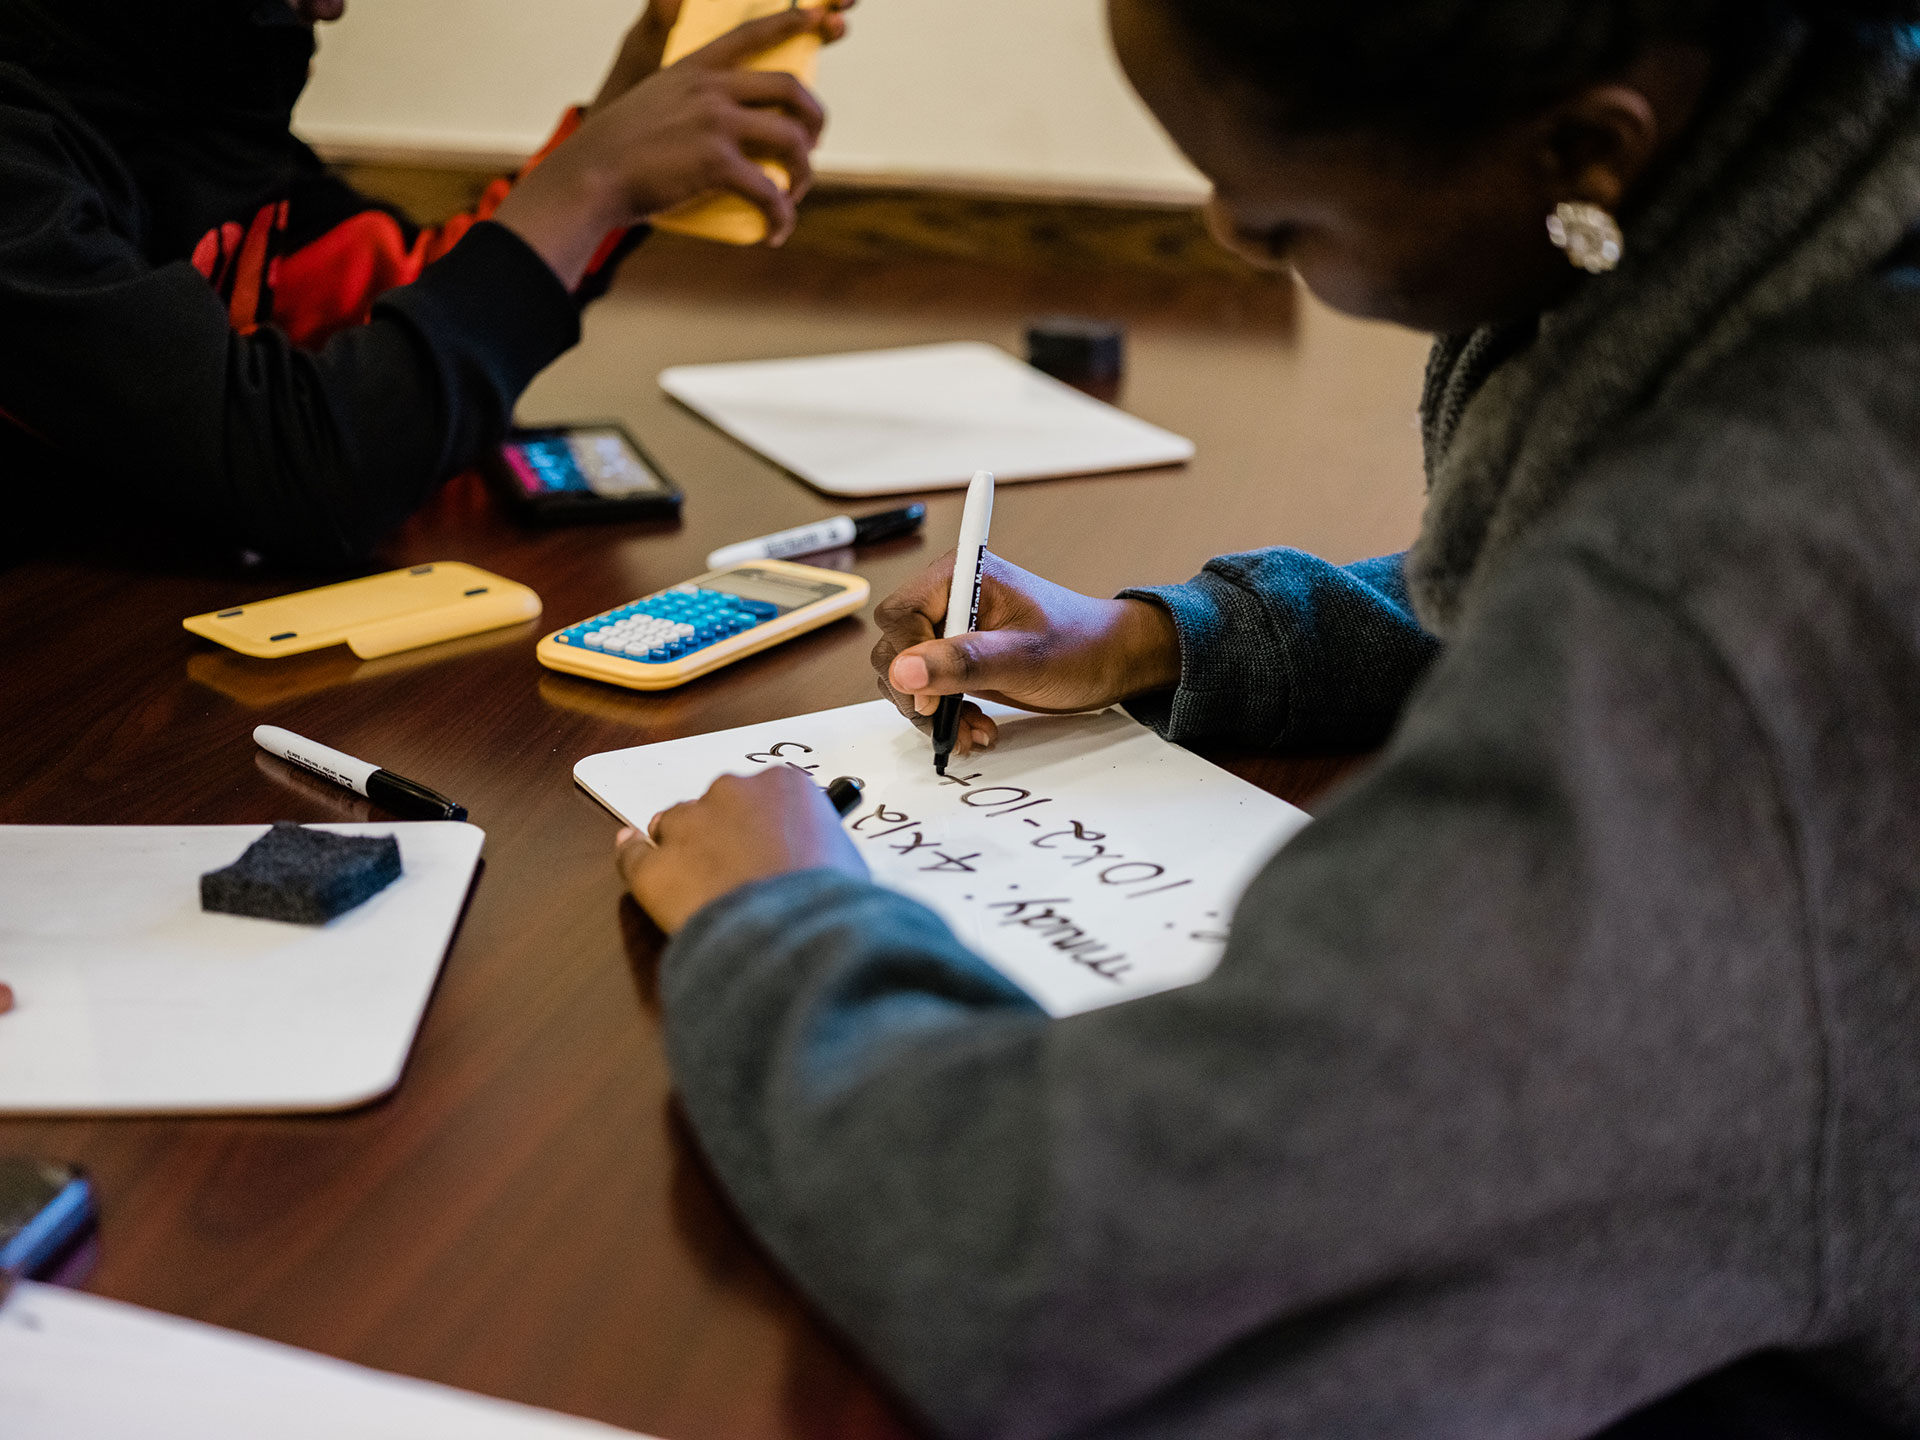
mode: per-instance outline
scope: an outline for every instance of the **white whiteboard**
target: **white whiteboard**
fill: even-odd
[[[981,469],[1003,483],[1185,463],[1196,452],[1192,442],[1064,385],[991,344],[954,342],[885,350],[788,359],[679,366],[661,373],[662,389],[749,447],[830,495],[869,496],[964,486]]]
[[[373,1370],[263,1339],[52,1286],[21,1283],[0,1310],[0,1410],[8,1440],[397,1440],[613,1440],[632,1432]]]
[[[767,764],[795,764],[823,784],[844,774],[865,782],[863,802],[846,823],[876,880],[935,909],[965,943],[1024,988],[1052,1016],[1066,1016],[1202,980],[1218,963],[1234,906],[1256,871],[1309,820],[1304,813],[1158,736],[1121,711],[1048,718],[988,706],[1001,724],[996,748],[953,763],[944,782],[933,772],[930,741],[883,700],[867,704],[588,757],[574,767],[577,782],[628,823],[643,827],[663,808],[700,795],[721,773],[748,773]]]
[[[402,878],[355,909],[318,928],[200,910],[199,876],[235,861],[268,826],[74,827],[0,826],[0,979],[15,990],[16,1007],[0,1019],[0,1113],[336,1110],[375,1099],[396,1085],[473,877],[485,832],[462,822],[332,824],[314,827],[344,834],[397,836],[403,864]]]

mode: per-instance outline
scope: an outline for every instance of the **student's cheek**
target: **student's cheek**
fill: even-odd
[[[1309,237],[1296,240],[1290,252],[1291,267],[1316,298],[1337,312],[1365,319],[1396,319],[1392,312],[1400,307],[1399,293],[1402,287],[1393,275],[1357,256]]]

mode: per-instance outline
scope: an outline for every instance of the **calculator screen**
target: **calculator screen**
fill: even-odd
[[[775,605],[784,613],[840,594],[847,587],[831,582],[814,582],[749,566],[726,571],[708,584],[710,588]]]
[[[587,427],[508,441],[502,451],[517,481],[531,495],[567,491],[613,498],[666,490],[664,485],[617,429]]]

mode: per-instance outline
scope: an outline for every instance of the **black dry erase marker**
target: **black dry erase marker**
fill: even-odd
[[[920,527],[927,511],[924,503],[916,502],[902,508],[856,518],[844,515],[720,548],[707,556],[708,569],[719,570],[767,559],[784,559],[850,545],[867,545],[913,533]]]
[[[838,815],[844,819],[861,803],[863,792],[863,782],[857,778],[844,776],[835,779],[826,788],[826,792]]]
[[[468,814],[465,808],[420,783],[277,727],[260,725],[253,733],[257,744],[279,758],[361,794],[392,813],[408,819],[465,821]]]

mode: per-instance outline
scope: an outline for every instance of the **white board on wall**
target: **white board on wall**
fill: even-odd
[[[833,117],[815,165],[823,174],[1034,193],[1193,202],[1205,195],[1205,183],[1169,143],[1126,84],[1107,41],[1101,0],[861,0],[849,39],[822,57],[820,89]],[[591,96],[627,25],[639,13],[639,0],[354,0],[345,20],[321,30],[321,53],[295,121],[302,134],[323,148],[497,157],[526,155],[543,141],[564,108]]]

